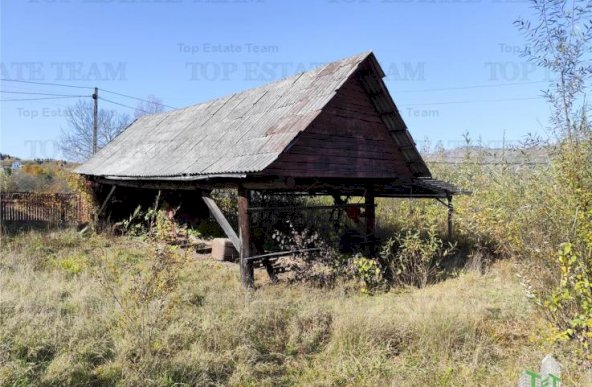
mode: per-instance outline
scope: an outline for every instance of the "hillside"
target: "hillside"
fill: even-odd
[[[550,159],[551,147],[536,146],[530,147],[508,147],[504,148],[475,146],[464,146],[447,149],[434,150],[427,152],[423,155],[427,161],[434,163],[444,162],[449,163],[462,163],[463,161],[470,160],[474,162],[486,163],[533,164],[541,164],[548,163]]]

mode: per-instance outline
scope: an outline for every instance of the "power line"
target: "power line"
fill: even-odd
[[[0,78],[0,81],[14,82],[21,83],[33,84],[42,85],[55,86],[66,87],[84,89],[93,89],[92,87],[82,86],[69,85],[56,83],[44,82],[29,81],[21,80],[14,79]]]
[[[0,93],[12,94],[16,94],[37,95],[51,96],[70,97],[78,97],[78,95],[66,94],[54,94],[50,93],[34,92],[14,91],[6,91],[0,90]]]
[[[531,82],[522,82],[499,84],[495,84],[473,85],[457,87],[438,88],[428,89],[395,91],[395,93],[405,93],[424,92],[473,89],[478,88],[500,87],[521,85],[543,83],[549,83],[546,81],[533,81]],[[460,101],[442,102],[415,104],[400,105],[403,106],[436,105],[469,103],[484,102],[493,102],[512,101],[538,99],[538,97],[531,98],[520,98],[506,99],[484,100]],[[41,82],[21,80],[14,79],[0,78],[0,81],[14,82],[30,84],[65,87],[93,90],[93,87],[72,85],[48,82]],[[171,109],[178,109],[175,107],[121,93],[104,89],[100,90],[104,92],[152,104],[158,104]],[[32,94],[47,95],[43,93],[30,93]]]
[[[58,94],[46,93],[30,92],[8,91],[0,91],[0,93],[18,94],[35,95],[43,95],[51,97],[29,98],[20,98],[4,99],[0,99],[0,102],[25,101],[50,100],[54,99],[71,98],[76,98],[91,97],[88,95],[72,95]],[[134,107],[100,97],[99,98],[103,101],[127,108],[135,110],[139,110],[149,114],[152,113],[140,108]]]
[[[152,114],[154,112],[149,112],[142,109],[119,103],[108,99],[102,98],[104,97],[99,97],[100,100],[110,103],[120,106],[135,110],[139,110],[143,112],[148,114]]]
[[[0,81],[14,82],[30,84],[42,85],[51,86],[68,87],[72,88],[89,89],[91,90],[94,89],[93,87],[72,85],[56,83],[46,82],[27,81],[23,80],[11,79],[5,78],[0,78]],[[108,90],[104,89],[100,89],[101,91],[140,101],[155,104],[161,105],[168,108],[173,109],[178,109],[174,107],[160,103],[155,102],[121,93]],[[43,93],[35,93],[37,94],[44,95]],[[124,107],[129,107],[128,105]]]
[[[437,88],[427,89],[413,90],[409,90],[393,91],[396,93],[403,93],[426,92],[440,91],[457,90],[461,90],[481,88],[501,87],[510,86],[515,86],[533,84],[545,83],[549,83],[551,81],[533,81],[529,82],[518,82],[512,83],[494,84],[490,84],[474,85],[455,87]]]
[[[29,101],[46,100],[60,99],[69,98],[74,98],[89,97],[86,95],[74,95],[72,96],[51,97],[34,98],[30,98],[12,99],[0,99],[0,102],[25,101]]]
[[[135,109],[135,108],[128,105],[122,104],[108,99],[102,98],[104,97],[99,97],[100,100],[110,103],[120,106],[125,107],[131,109]],[[103,91],[102,89],[101,91]]]
[[[101,89],[101,91],[125,97],[144,102],[151,103],[149,104],[161,105],[168,108],[173,109],[178,109],[175,107],[169,106],[161,103],[140,98],[120,93],[107,90],[103,89]]]
[[[478,100],[455,101],[441,102],[422,103],[414,104],[410,104],[398,105],[404,107],[419,106],[426,105],[442,105],[457,104],[472,103],[495,102],[503,102],[516,101],[531,100],[540,99],[540,97],[527,97],[523,98],[512,98],[500,99]]]
[[[19,80],[16,79],[0,78],[0,81],[12,82],[41,85],[52,86],[66,87],[84,89],[94,89],[93,87],[72,85],[48,82],[42,82]],[[101,89],[101,91],[128,98],[152,104],[159,105],[172,109],[178,109],[175,107],[152,101],[105,89]],[[2,91],[3,93],[22,94],[44,95],[58,97],[88,97],[86,96],[76,96],[72,95],[58,94],[35,92]],[[149,113],[140,108],[136,108],[113,101],[101,98],[103,100],[127,108],[140,110],[144,112]],[[42,98],[36,99],[10,99],[0,100],[1,101],[15,101],[38,100]]]

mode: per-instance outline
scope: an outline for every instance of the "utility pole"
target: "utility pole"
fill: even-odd
[[[95,86],[94,91],[92,97],[94,101],[93,127],[92,146],[92,154],[95,154],[97,152],[98,120],[98,88],[96,87]]]

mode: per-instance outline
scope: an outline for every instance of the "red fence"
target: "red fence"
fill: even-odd
[[[80,196],[76,194],[50,193],[14,192],[2,192],[0,195],[0,220],[2,224],[8,224],[14,222],[36,223],[37,222],[52,225],[73,225],[88,221],[88,212],[83,203]]]

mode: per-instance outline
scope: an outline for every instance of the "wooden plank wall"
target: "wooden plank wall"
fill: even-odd
[[[354,77],[345,84],[310,127],[300,134],[289,149],[264,171],[267,174],[284,176],[305,177],[379,178],[408,177],[412,176],[399,150],[359,80]]]

